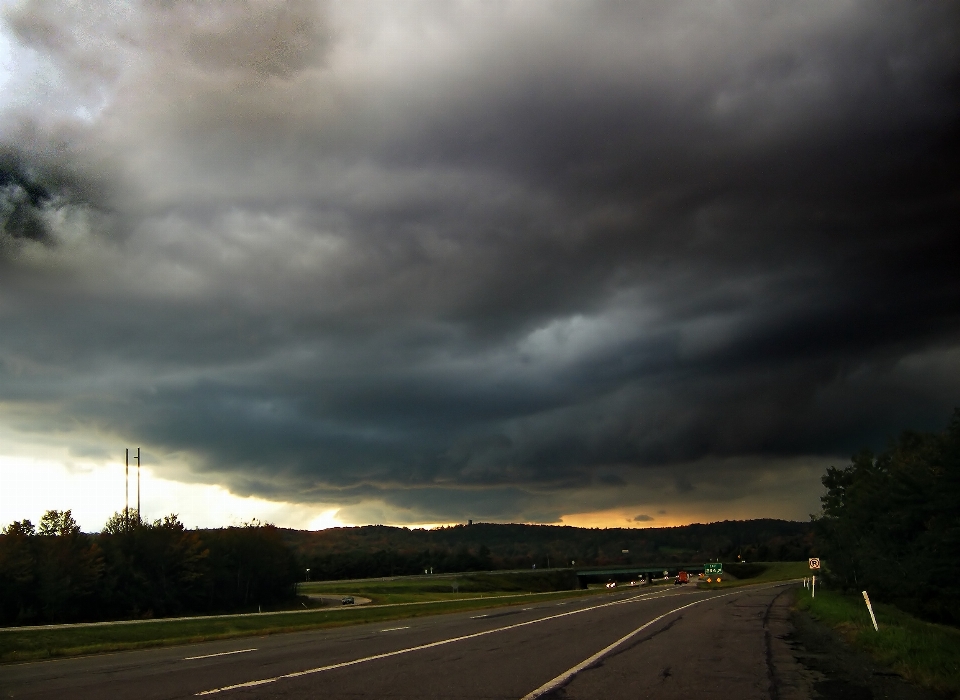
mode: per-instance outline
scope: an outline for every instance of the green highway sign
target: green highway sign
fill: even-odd
[[[722,563],[716,562],[706,563],[704,566],[704,573],[707,575],[717,575],[722,573]]]

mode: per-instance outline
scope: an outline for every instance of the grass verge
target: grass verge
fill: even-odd
[[[160,620],[124,625],[82,626],[56,629],[24,628],[0,630],[0,662],[17,662],[77,655],[192,643],[213,640],[336,627],[417,617],[596,594],[598,590],[579,590],[536,594],[510,594],[508,598],[487,595],[449,601],[429,602],[421,604],[323,608],[303,613],[266,613],[258,615],[178,620]]]
[[[576,575],[571,571],[560,570],[544,572],[501,572],[465,573],[454,577],[448,576],[418,576],[384,580],[374,579],[344,582],[333,581],[300,583],[297,592],[302,595],[350,595],[368,598],[377,604],[470,599],[483,594],[527,593],[575,590],[579,587]]]
[[[815,619],[836,629],[847,642],[871,655],[879,663],[895,671],[905,678],[916,684],[953,697],[960,696],[960,629],[922,621],[890,605],[872,603],[880,631],[874,631],[863,597],[829,590],[818,590],[814,599],[806,589],[798,589],[796,607],[807,612]]]

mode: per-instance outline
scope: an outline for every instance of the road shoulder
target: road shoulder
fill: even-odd
[[[783,595],[775,604],[771,612],[771,648],[773,652],[774,671],[780,700],[809,697],[831,700],[871,700],[875,698],[894,700],[939,700],[941,696],[905,681],[899,674],[879,666],[867,655],[850,647],[836,631],[815,620],[807,612],[792,607],[793,595]]]

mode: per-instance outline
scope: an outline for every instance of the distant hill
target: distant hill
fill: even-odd
[[[574,566],[578,568],[616,564],[655,564],[700,562],[715,559],[736,562],[738,555],[745,561],[796,561],[811,555],[813,531],[811,523],[771,519],[739,520],[665,528],[630,529],[626,528],[596,529],[562,526],[478,523],[426,530],[377,525],[312,531],[282,530],[282,537],[314,580],[414,574],[433,569],[433,573],[521,568]]]

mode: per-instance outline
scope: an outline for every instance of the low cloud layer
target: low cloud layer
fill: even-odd
[[[960,401],[960,280],[955,247],[960,159],[960,24],[955,7],[942,3],[575,3],[544,6],[528,3],[237,2],[216,9],[196,2],[61,3],[35,0],[5,6],[3,31],[10,44],[0,130],[0,418],[25,437],[144,445],[157,463],[174,455],[192,466],[177,477],[222,484],[239,494],[346,507],[357,519],[437,523],[466,517],[553,522],[566,513],[623,508],[625,521],[658,522],[661,503],[696,504],[703,514],[739,498],[746,514],[803,516],[816,502],[818,469],[865,445],[880,447],[901,428],[938,429]]]

